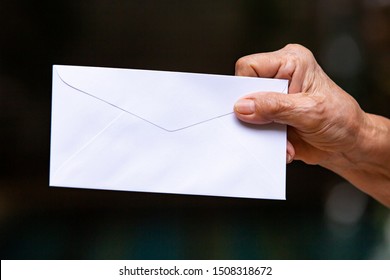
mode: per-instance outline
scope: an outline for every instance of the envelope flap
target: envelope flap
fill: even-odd
[[[287,92],[288,80],[264,79],[232,76],[199,74],[176,72],[91,67],[69,66],[56,65],[54,67],[62,81],[69,86],[91,96],[145,120],[167,131],[174,131],[182,129],[222,116],[233,112],[233,105],[238,98],[250,92],[265,91]]]

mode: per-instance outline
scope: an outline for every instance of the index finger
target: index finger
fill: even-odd
[[[297,93],[302,91],[302,87],[308,66],[312,62],[307,54],[308,50],[302,46],[296,45],[288,45],[280,50],[273,52],[254,54],[240,58],[237,62],[235,71],[236,75],[243,76],[286,79],[289,80],[289,93]]]

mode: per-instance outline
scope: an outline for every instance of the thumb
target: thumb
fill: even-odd
[[[259,92],[257,93],[253,93],[243,97],[236,102],[234,106],[236,117],[245,122],[255,124],[265,124],[273,122],[289,125],[295,127],[302,127],[305,117],[302,118],[304,111],[309,107],[314,105],[312,104],[308,104],[309,99],[300,93],[294,94],[284,94],[272,92]]]

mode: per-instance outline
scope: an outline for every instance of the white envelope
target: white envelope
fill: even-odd
[[[51,149],[50,168],[50,186],[166,193],[273,199],[285,199],[286,139],[286,129],[284,125],[273,124],[260,126],[244,124],[235,117],[232,107],[238,98],[248,93],[262,91],[287,92],[288,81],[284,80],[172,72],[54,65],[53,72]]]

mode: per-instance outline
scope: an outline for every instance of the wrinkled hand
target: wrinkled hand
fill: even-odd
[[[274,52],[249,55],[238,60],[236,64],[236,75],[246,76],[289,79],[289,95],[269,92],[259,92],[246,95],[235,104],[235,114],[242,121],[255,124],[263,124],[274,122],[288,125],[287,163],[294,159],[301,160],[309,164],[319,164],[327,167],[343,155],[353,152],[361,129],[368,120],[366,115],[355,100],[328,77],[317,63],[312,53],[301,45],[288,45],[282,49]]]

